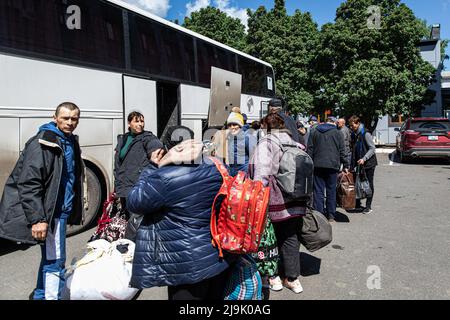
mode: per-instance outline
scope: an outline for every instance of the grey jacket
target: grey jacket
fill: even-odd
[[[50,223],[51,228],[60,190],[60,183],[64,162],[64,153],[58,137],[53,131],[42,131],[29,140],[6,183],[0,205],[0,237],[21,243],[34,244],[38,243],[31,235],[31,225],[43,221]],[[83,223],[83,192],[84,166],[81,157],[81,151],[76,138],[74,147],[75,155],[75,177],[73,210],[68,219],[68,225],[79,225]]]
[[[337,129],[340,131],[344,138],[345,149],[346,155],[351,154],[351,134],[350,129],[346,126]]]
[[[114,169],[115,187],[115,191],[118,197],[122,197],[126,198],[139,177],[144,168],[150,165],[153,165],[150,160],[150,156],[154,151],[163,147],[163,145],[157,137],[151,132],[145,131],[133,139],[123,160],[120,161],[119,156],[120,152],[126,141],[129,133],[123,135],[119,135],[117,139],[118,142],[115,151],[115,164]]]

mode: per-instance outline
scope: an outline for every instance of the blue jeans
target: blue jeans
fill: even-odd
[[[66,242],[66,228],[68,215],[62,215],[59,217],[54,217],[54,230],[50,230],[51,225],[50,224],[45,242],[41,247],[42,258],[39,270],[37,283],[33,298],[35,300],[61,300],[61,294],[65,284],[65,280]]]
[[[323,168],[315,168],[314,173],[314,208],[329,218],[333,218],[334,219],[336,211],[336,192],[338,171],[333,169]],[[325,189],[326,191],[326,210],[324,204],[325,202]]]

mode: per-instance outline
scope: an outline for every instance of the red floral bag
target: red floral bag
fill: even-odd
[[[211,221],[211,227],[212,241],[214,246],[218,247],[220,257],[223,257],[223,250],[238,254],[254,253],[257,252],[264,230],[266,224],[268,201],[269,203],[269,188],[263,186],[262,182],[248,179],[245,172],[239,172],[236,177],[229,176],[227,169],[217,158],[210,157],[223,177],[223,184],[213,203]],[[223,200],[217,215],[216,204],[221,196]]]

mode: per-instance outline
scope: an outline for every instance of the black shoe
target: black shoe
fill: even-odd
[[[362,212],[365,214],[369,214],[373,212],[373,211],[370,207],[366,207]]]
[[[28,300],[34,300],[34,294],[35,290],[33,290],[29,295]]]

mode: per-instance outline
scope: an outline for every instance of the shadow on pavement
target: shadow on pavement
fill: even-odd
[[[18,244],[15,242],[8,240],[4,239],[0,239],[0,256],[2,256],[18,250],[20,250],[24,251],[31,247],[31,245],[22,244]]]
[[[335,221],[339,223],[349,223],[350,221],[350,220],[347,215],[339,211],[336,211],[335,216]]]
[[[408,160],[402,164],[415,165],[449,165],[450,163],[450,159],[446,158],[415,158],[417,159],[412,158],[408,158]],[[395,163],[401,163],[400,158],[396,151],[395,151],[390,154],[389,155],[389,160]],[[446,169],[450,169],[450,168],[446,168]]]
[[[300,252],[300,261],[301,269],[300,267],[301,272],[301,276],[306,277],[314,275],[320,274],[321,259],[315,257],[308,254],[304,252]]]

